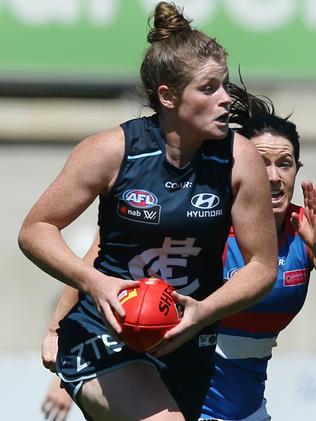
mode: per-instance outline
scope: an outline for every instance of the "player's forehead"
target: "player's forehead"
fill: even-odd
[[[266,156],[283,157],[294,157],[294,149],[292,143],[286,138],[282,136],[275,135],[271,133],[265,133],[255,137],[252,140],[257,149],[261,154]]]
[[[205,83],[213,81],[226,82],[229,78],[229,74],[226,62],[218,62],[213,59],[214,58],[210,58],[199,66],[193,74],[192,78],[192,82],[201,83]]]

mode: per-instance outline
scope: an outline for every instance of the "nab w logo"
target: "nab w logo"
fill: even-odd
[[[157,212],[156,211],[152,211],[144,210],[144,215],[145,219],[150,220],[156,219],[155,218],[157,214]]]
[[[144,209],[145,205],[141,203],[141,206],[137,207],[135,206],[135,202],[131,203],[125,200],[120,199],[118,202],[118,213],[120,217],[134,221],[134,222],[150,224],[159,224],[161,211],[161,206],[157,204],[146,209]]]

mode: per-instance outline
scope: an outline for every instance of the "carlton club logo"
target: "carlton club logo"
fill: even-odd
[[[161,207],[158,203],[158,199],[153,193],[146,190],[140,189],[131,189],[124,192],[118,204],[118,213],[121,217],[135,221],[145,223],[158,224],[160,220],[160,215]]]

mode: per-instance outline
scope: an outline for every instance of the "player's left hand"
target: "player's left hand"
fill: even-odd
[[[184,310],[182,319],[178,325],[168,331],[164,336],[164,340],[160,346],[153,353],[154,356],[161,357],[174,351],[197,334],[204,326],[202,323],[201,304],[202,303],[188,296],[182,295],[174,291],[172,295],[176,302],[183,306]]]
[[[311,181],[303,181],[301,185],[303,193],[304,201],[304,211],[301,216],[296,213],[294,211],[291,216],[291,222],[294,228],[314,254],[315,257],[316,253],[316,188]]]

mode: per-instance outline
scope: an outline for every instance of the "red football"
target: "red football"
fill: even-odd
[[[125,311],[125,318],[122,320],[117,318],[123,330],[120,336],[126,345],[135,351],[142,352],[151,352],[159,345],[165,332],[179,323],[181,317],[176,303],[173,299],[171,294],[174,288],[163,279],[153,278],[144,278],[140,280],[140,287],[126,289],[121,291],[118,297]]]

